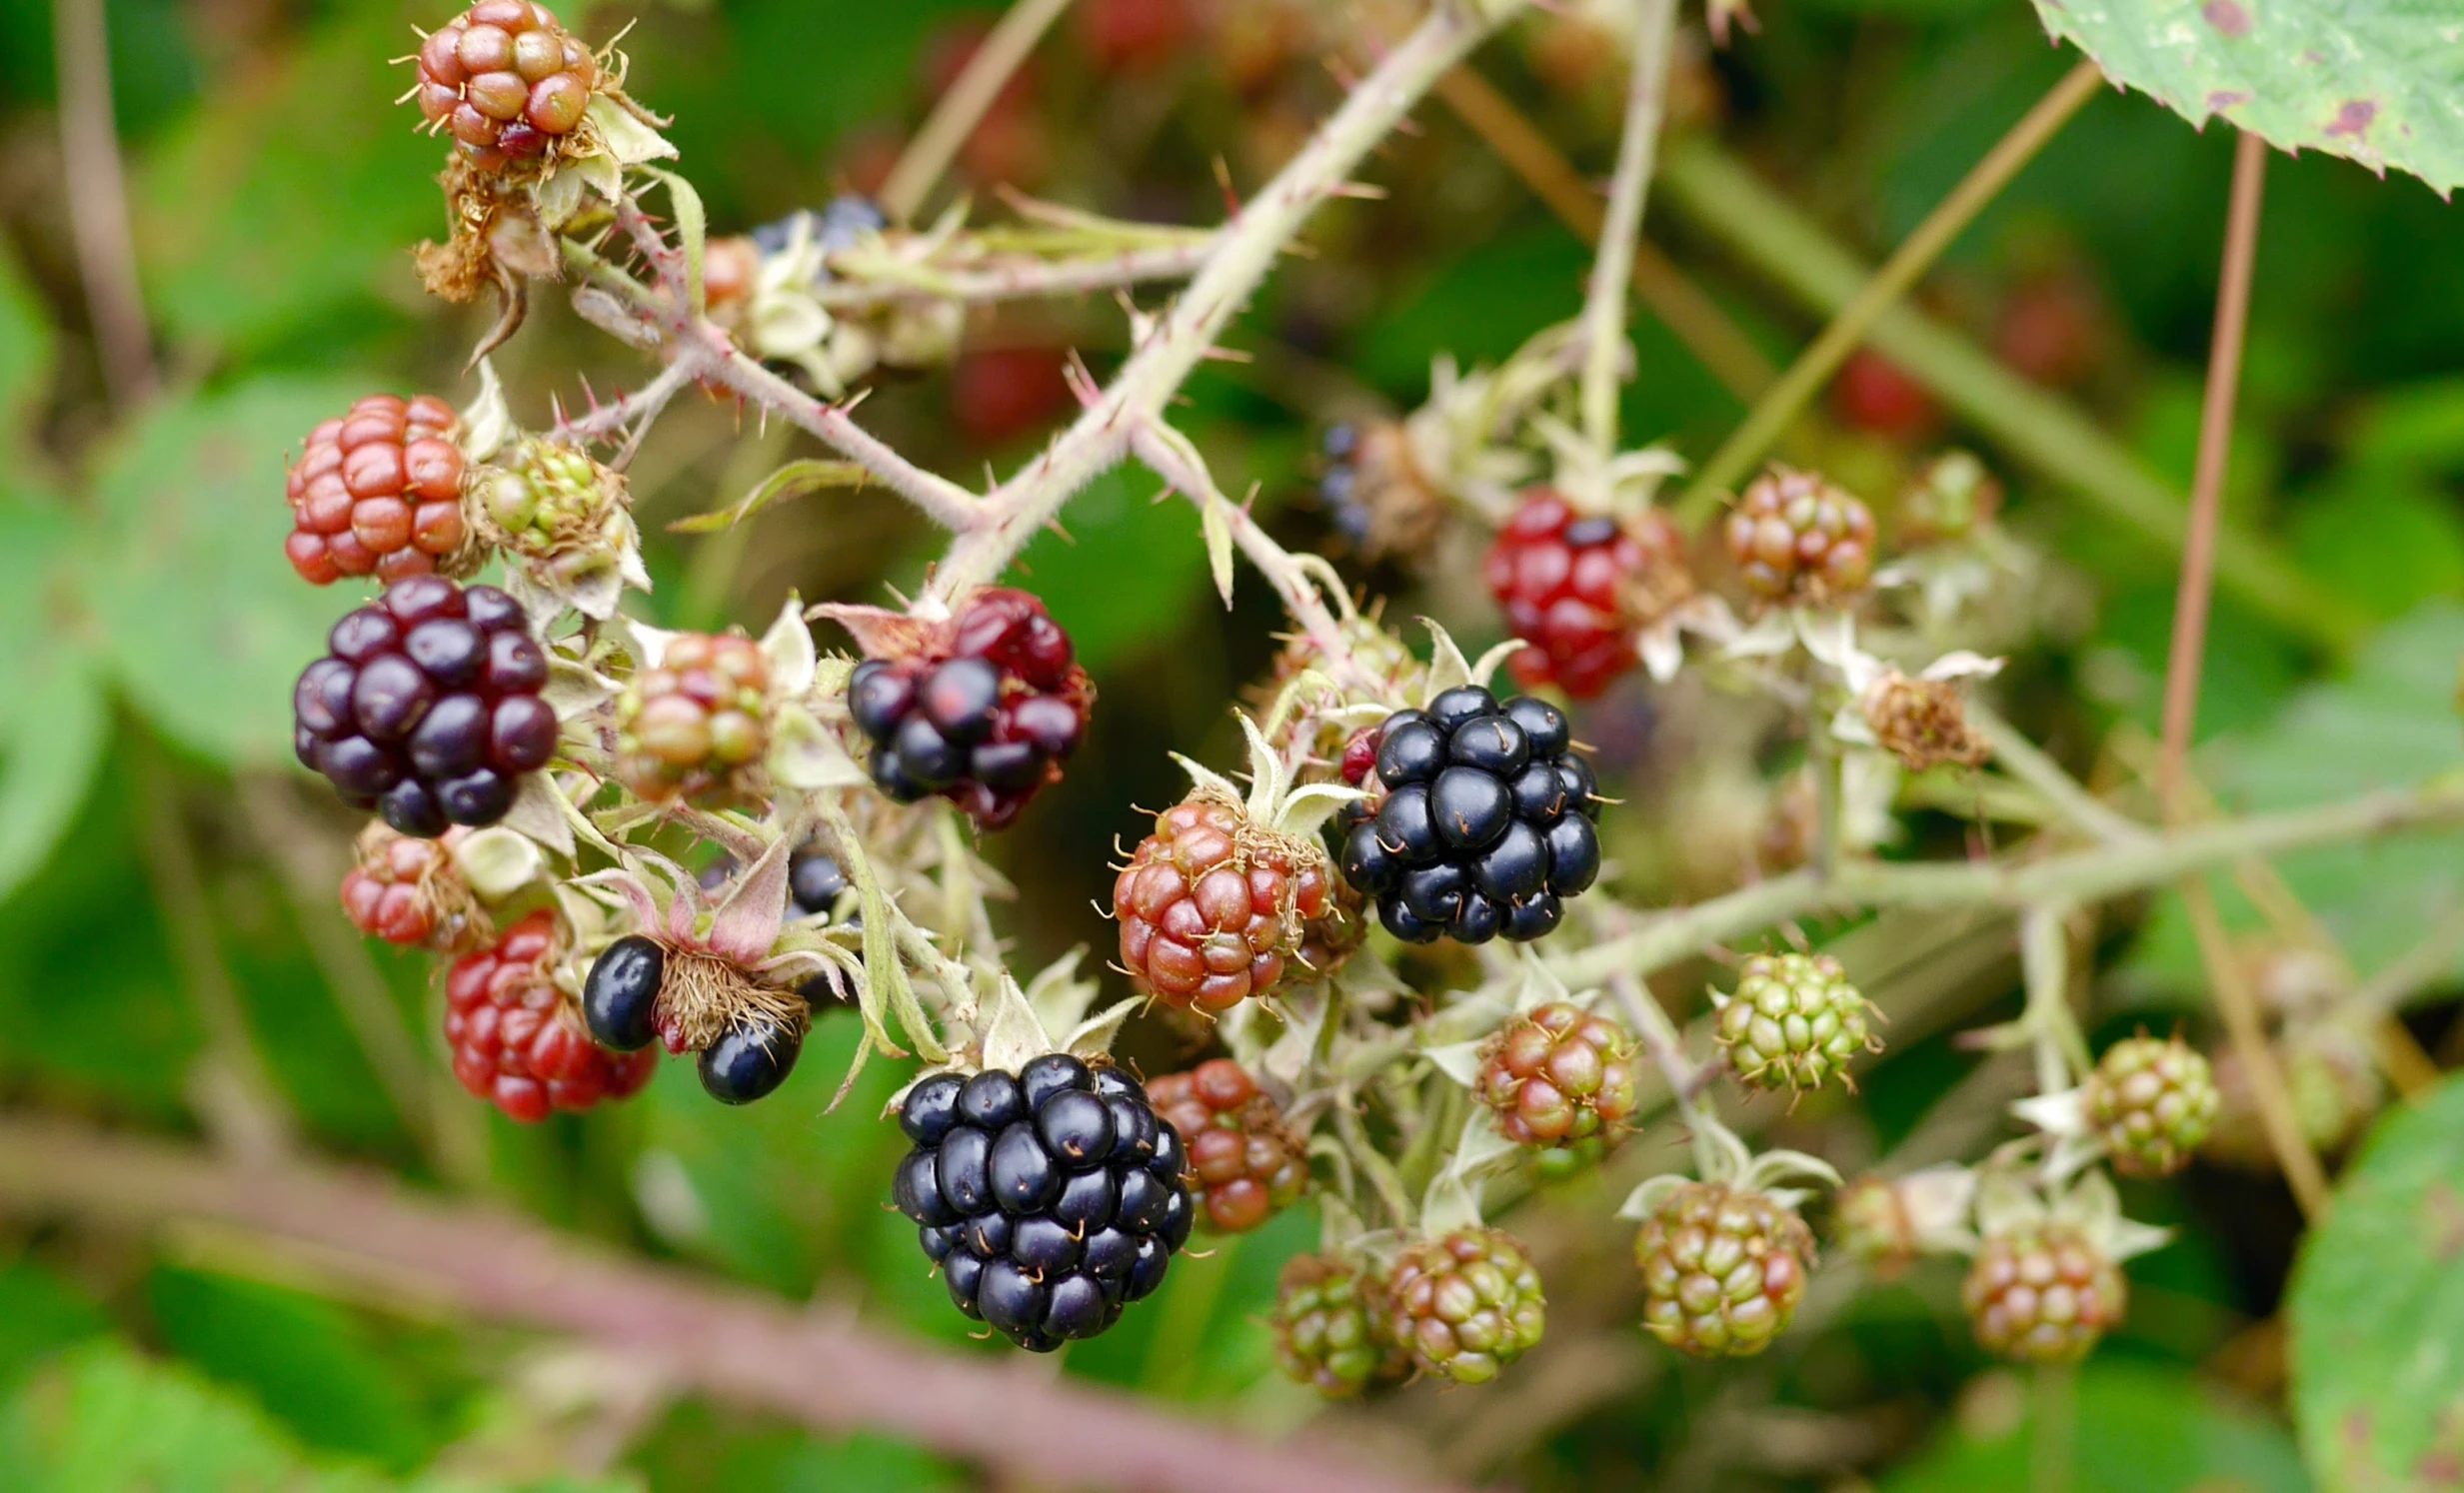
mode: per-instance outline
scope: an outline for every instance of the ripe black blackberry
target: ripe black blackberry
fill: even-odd
[[[1158,1116],[1142,1086],[1114,1068],[1095,1069],[1065,1053],[1031,1059],[1016,1075],[996,1068],[970,1077],[940,1074],[915,1085],[902,1104],[901,1125],[916,1144],[897,1170],[892,1200],[918,1227],[923,1251],[941,1268],[954,1303],[1023,1347],[1040,1352],[1108,1330],[1126,1306],[1161,1286],[1172,1254],[1184,1245],[1196,1218],[1185,1180],[1188,1156],[1179,1132]]]
[[[850,883],[844,869],[833,856],[818,850],[799,850],[791,860],[789,877],[790,899],[796,913],[806,915],[830,913]]]
[[[1374,769],[1386,792],[1375,811],[1351,824],[1342,845],[1341,870],[1351,885],[1375,899],[1383,926],[1405,942],[1426,943],[1448,935],[1464,943],[1539,938],[1563,918],[1562,901],[1588,887],[1599,870],[1600,850],[1594,822],[1602,806],[1589,765],[1571,751],[1568,725],[1560,712],[1529,696],[1500,703],[1483,687],[1465,686],[1440,693],[1424,710],[1398,712],[1379,728]]]
[[[504,592],[483,585],[467,588],[433,575],[406,578],[392,585],[376,603],[344,616],[329,635],[330,656],[309,665],[295,688],[295,748],[302,762],[325,775],[352,806],[376,810],[402,834],[433,839],[453,824],[484,825],[502,819],[514,801],[518,777],[545,765],[556,750],[557,716],[541,696],[550,674],[546,654],[531,635],[521,608]]]
[[[1061,775],[1061,761],[1077,749],[1095,693],[1065,631],[1049,616],[1041,600],[1023,591],[992,589],[978,593],[930,646],[901,657],[867,659],[851,675],[849,701],[854,720],[875,745],[869,768],[878,787],[898,801],[913,802],[937,793],[954,801],[988,830],[1007,827],[1039,789]]]

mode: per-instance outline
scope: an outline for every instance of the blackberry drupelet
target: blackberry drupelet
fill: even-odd
[[[1094,1069],[1066,1053],[1033,1058],[1016,1074],[994,1068],[970,1077],[945,1072],[918,1083],[904,1099],[900,1123],[915,1144],[896,1172],[892,1200],[919,1228],[921,1246],[940,1269],[958,1308],[1032,1351],[1052,1351],[1068,1339],[1092,1337],[1111,1327],[1126,1305],[1152,1293],[1163,1282],[1172,1254],[1186,1242],[1196,1215],[1184,1179],[1189,1159],[1179,1132],[1159,1117],[1141,1085],[1113,1068]]]
[[[1404,942],[1427,943],[1448,935],[1464,943],[1538,938],[1559,924],[1564,900],[1589,886],[1599,870],[1600,848],[1594,822],[1602,806],[1590,767],[1571,751],[1567,722],[1554,708],[1526,696],[1499,703],[1485,688],[1465,686],[1440,693],[1425,710],[1397,712],[1380,727],[1374,769],[1386,792],[1374,814],[1354,822],[1343,842],[1341,870],[1351,885],[1375,899],[1384,928]]]
[[[308,666],[295,687],[295,747],[301,761],[327,776],[347,803],[380,812],[389,825],[406,835],[433,839],[453,824],[484,825],[501,820],[514,803],[518,778],[547,764],[556,749],[560,724],[542,695],[550,673],[547,658],[514,600],[491,586],[464,588],[437,576],[415,576],[391,586],[378,602],[344,616],[329,636],[330,655]]]
[[[875,745],[870,764],[875,783],[896,800],[912,803],[934,793],[952,799],[987,829],[1007,827],[1041,787],[1061,776],[1060,762],[1077,749],[1095,694],[1087,673],[1076,664],[1070,640],[1036,597],[1016,590],[995,589],[977,593],[956,618],[946,651],[895,659],[869,659],[852,673],[849,700],[855,721]]]

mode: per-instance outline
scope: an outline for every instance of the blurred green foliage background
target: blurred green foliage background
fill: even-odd
[[[678,1063],[639,1102],[525,1131],[464,1097],[444,1074],[430,961],[358,943],[330,894],[352,825],[287,776],[284,701],[336,609],[283,564],[282,465],[311,425],[372,389],[468,396],[462,357],[491,314],[424,299],[408,251],[440,230],[436,145],[395,105],[413,32],[445,12],[390,0],[109,0],[110,69],[161,393],[117,409],[103,383],[68,217],[48,0],[0,0],[0,1105],[177,1133],[216,1133],[233,1075],[313,1147],[975,1352],[882,1196],[900,1141],[873,1117],[900,1075],[877,1065],[837,1113],[823,1111],[856,1040],[852,1016],[825,1018],[787,1091],[744,1112],[710,1105]],[[1479,1397],[1417,1389],[1355,1428],[1432,1469],[1541,1487],[2025,1487],[2056,1434],[2074,1486],[2119,1492],[2310,1487],[2285,1420],[2275,1313],[2296,1223],[2274,1183],[2204,1172],[2129,1201],[2182,1236],[2133,1268],[2132,1324],[2057,1405],[1978,1363],[1936,1274],[1865,1293],[1821,1330],[1744,1369],[1670,1365],[1635,1335],[1607,1193],[1575,1187],[1527,1210],[1551,1266],[1556,1372]],[[0,1490],[727,1487],[837,1493],[979,1486],[978,1474],[886,1440],[835,1441],[696,1401],[637,1407],[553,1350],[483,1323],[412,1319],[316,1294],[285,1267],[177,1234],[138,1248],[31,1219],[0,1223]],[[2303,804],[2456,766],[2455,664],[2464,643],[2464,218],[2419,183],[2312,156],[2273,163],[2230,510],[2379,630],[2351,659],[2221,602],[2201,702],[2213,783],[2242,806]],[[1254,481],[1288,544],[1327,544],[1308,457],[1324,420],[1422,398],[1433,355],[1492,361],[1577,307],[1586,252],[1436,105],[1374,167],[1391,200],[1330,207],[1234,339],[1258,360],[1203,371],[1184,421],[1234,492]],[[2027,362],[2026,315],[2056,315],[2058,394],[2178,490],[2189,480],[2230,144],[2136,97],[2099,97],[1959,243],[1918,300],[2006,361]],[[1115,839],[1181,791],[1167,748],[1229,760],[1228,701],[1265,666],[1279,620],[1254,584],[1222,616],[1193,517],[1132,468],[1101,481],[1024,563],[1098,676],[1103,702],[1085,757],[994,850],[1024,890],[1006,924],[1024,968],[1111,933],[1096,913]],[[1693,63],[1688,135],[1745,162],[1844,247],[1878,259],[2066,66],[2021,0],[1769,0],[1760,33]],[[567,11],[594,40],[630,24],[631,88],[663,113],[719,230],[740,231],[867,179],[923,111],[953,43],[990,14],[958,0],[646,0]],[[1199,223],[1222,213],[1211,161],[1251,190],[1339,91],[1313,56],[1243,97],[1208,36],[1149,70],[1106,72],[1068,21],[1033,64],[1022,187],[1107,212]],[[2011,484],[2013,529],[2054,558],[2074,609],[2013,667],[2012,713],[2075,761],[2118,725],[2154,723],[2175,557],[2064,498],[1937,409],[1906,431],[1874,430],[1841,395],[1793,436],[1791,451],[1878,498],[1943,441],[1973,443]],[[808,498],[722,539],[671,541],[664,523],[732,500],[800,444],[698,400],[666,421],[632,470],[667,625],[767,619],[785,595],[872,602],[917,580],[937,538],[882,496]],[[1312,1408],[1273,1374],[1259,1314],[1310,1220],[1290,1218],[1178,1269],[1164,1297],[1066,1365],[1184,1412],[1281,1430]],[[908,453],[965,481],[1031,451],[1053,421],[1052,349],[1079,347],[1101,373],[1124,344],[1119,310],[1102,300],[980,316],[968,345],[1033,355],[881,389],[864,418]],[[2367,971],[2452,917],[2463,865],[2450,838],[2304,857],[2287,873]],[[1975,1061],[1933,1031],[2012,1000],[2011,961],[1985,958],[1904,1035],[1857,1102],[1809,1103],[1781,1128],[1886,1149]],[[1530,20],[1479,63],[1587,170],[1606,171],[1620,82],[1568,71]],[[497,362],[523,418],[644,379],[645,367],[547,298]],[[1683,202],[1654,206],[1649,233],[1780,364],[1820,319],[1747,268]],[[1700,460],[1744,408],[1647,314],[1624,423]],[[2196,954],[2161,899],[2143,931],[2114,930],[2100,987],[2114,1026],[2197,1018]],[[1704,830],[1684,786],[1634,753],[1626,886],[1642,896],[1685,889],[1664,841]],[[1485,643],[1499,627],[1477,587],[1446,569],[1361,578]],[[1631,687],[1585,718],[1592,740],[1646,741],[1673,700]],[[1187,1051],[1160,1026],[1129,1041],[1152,1072]],[[2417,1035],[2451,1059],[2443,1011]]]

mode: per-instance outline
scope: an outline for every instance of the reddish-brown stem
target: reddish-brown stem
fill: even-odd
[[[145,1229],[180,1220],[235,1225],[355,1295],[578,1335],[603,1348],[652,1362],[676,1385],[834,1430],[877,1429],[963,1459],[994,1465],[1035,1486],[1119,1488],[1148,1493],[1443,1493],[1404,1475],[1347,1465],[1312,1448],[1277,1444],[1157,1413],[1126,1394],[1052,1376],[1019,1359],[978,1358],[923,1346],[857,1325],[846,1311],[805,1308],[625,1257],[507,1212],[426,1201],[376,1176],[305,1165],[248,1166],[215,1162],[187,1147],[50,1121],[0,1117],[0,1206],[20,1215],[66,1215],[97,1224]]]
[[[2243,134],[2237,145],[2194,482],[2169,655],[2158,775],[2159,799],[2168,823],[2182,817],[2188,751],[2195,723],[2218,535],[2260,218],[2267,145],[2256,135]],[[2264,1130],[2296,1200],[2314,1218],[2328,1206],[2330,1190],[2324,1168],[2300,1128],[2254,992],[2233,951],[2205,876],[2193,875],[2180,887],[2211,985],[2237,1058],[2248,1073]]]

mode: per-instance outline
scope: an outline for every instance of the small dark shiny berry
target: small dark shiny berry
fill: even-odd
[[[295,718],[299,725],[320,738],[349,729],[351,695],[357,672],[350,664],[337,657],[325,657],[309,665],[295,686],[294,700]]]
[[[329,632],[328,647],[333,656],[353,665],[361,665],[393,649],[399,641],[400,631],[394,620],[382,610],[368,606],[348,614]]]
[[[415,778],[404,778],[379,796],[379,809],[386,822],[399,833],[414,837],[432,838],[443,834],[451,825],[446,808],[426,784]]]
[[[1504,910],[1499,903],[1474,890],[1465,892],[1460,898],[1447,928],[1448,935],[1462,942],[1475,944],[1492,940],[1504,925]]]
[[[958,1074],[942,1073],[920,1081],[910,1089],[902,1102],[900,1120],[902,1128],[913,1141],[926,1146],[938,1144],[958,1120],[958,1099],[966,1080]]]
[[[1051,1217],[1030,1216],[1019,1219],[1014,1227],[1009,1252],[1014,1260],[1039,1275],[1050,1275],[1069,1270],[1078,1264],[1081,1251],[1081,1236]]]
[[[943,1262],[946,1286],[955,1305],[968,1317],[981,1320],[982,1316],[977,1300],[985,1264],[980,1257],[962,1250],[950,1254]]]
[[[1554,762],[1545,759],[1532,762],[1512,778],[1507,789],[1515,817],[1539,828],[1544,828],[1562,814],[1568,801],[1563,777]]]
[[[1117,1154],[1132,1160],[1143,1161],[1152,1157],[1161,1129],[1161,1121],[1143,1097],[1114,1096],[1105,1101],[1113,1117],[1115,1137],[1114,1148]]]
[[[403,652],[436,684],[447,689],[464,689],[479,682],[488,665],[488,642],[481,631],[464,619],[442,618],[413,627],[403,640]]]
[[[1021,1120],[1006,1127],[995,1140],[989,1160],[989,1174],[996,1200],[1005,1211],[1022,1214],[1036,1212],[1048,1206],[1061,1190],[1066,1173],[1044,1147],[1033,1123]]]
[[[1341,874],[1350,885],[1366,894],[1373,895],[1386,890],[1400,873],[1401,865],[1396,855],[1381,841],[1376,823],[1372,818],[1356,823],[1344,837],[1340,866]]]
[[[911,714],[900,726],[892,743],[901,767],[911,779],[934,789],[957,782],[967,770],[968,754],[964,747],[945,739],[923,714]]]
[[[1435,726],[1424,721],[1405,720],[1399,725],[1390,723],[1380,736],[1376,758],[1377,773],[1389,788],[1398,788],[1407,783],[1426,782],[1446,764],[1447,739]]]
[[[967,1246],[973,1253],[988,1259],[1011,1252],[1016,1222],[1010,1214],[996,1210],[968,1219],[961,1227]]]
[[[988,1069],[969,1078],[958,1099],[958,1114],[965,1123],[990,1132],[997,1131],[1027,1116],[1027,1107],[1019,1081],[1012,1074],[996,1069]]]
[[[372,796],[383,793],[402,780],[405,774],[403,764],[394,753],[359,736],[345,736],[324,742],[318,752],[317,767],[344,792]]]
[[[952,1130],[940,1144],[936,1174],[945,1200],[959,1213],[973,1217],[992,1211],[996,1206],[988,1169],[993,1137],[988,1132],[967,1125]]]
[[[1530,941],[1551,931],[1562,921],[1563,909],[1561,900],[1553,893],[1543,892],[1508,908],[1502,935],[1513,941]]]
[[[1056,1094],[1037,1110],[1035,1123],[1044,1149],[1072,1169],[1098,1164],[1111,1153],[1115,1140],[1112,1116],[1104,1101],[1092,1094],[1073,1091]]]
[[[946,1259],[952,1251],[960,1247],[962,1239],[961,1231],[951,1227],[919,1227],[919,1243],[928,1258],[937,1263]]]
[[[1448,743],[1447,753],[1450,762],[1505,778],[1521,770],[1530,758],[1530,749],[1522,729],[1506,717],[1482,717],[1465,723],[1453,733]]]
[[[1388,893],[1377,902],[1380,923],[1387,932],[1402,942],[1413,944],[1434,943],[1444,936],[1446,926],[1442,920],[1433,921],[1422,918],[1412,911],[1396,893]]]
[[[453,823],[476,826],[496,823],[511,809],[517,790],[514,780],[490,768],[483,767],[464,775],[434,783],[433,790],[446,817]]]
[[[939,1228],[958,1223],[960,1216],[940,1193],[937,1170],[937,1154],[933,1149],[917,1148],[904,1158],[894,1178],[893,1200],[903,1213],[919,1225]]]
[[[1560,759],[1557,770],[1566,795],[1567,807],[1593,820],[1597,820],[1604,805],[1598,794],[1597,779],[1587,761],[1577,755],[1568,755]]]
[[[1570,731],[1564,715],[1546,702],[1528,696],[1520,696],[1505,702],[1502,708],[1503,715],[1523,731],[1533,757],[1547,757],[1562,754],[1570,746]]]
[[[553,756],[559,740],[559,726],[553,709],[539,696],[514,694],[498,700],[489,719],[489,753],[496,767],[516,775],[543,767]]]
[[[1431,790],[1427,784],[1414,783],[1390,791],[1373,820],[1380,843],[1406,867],[1434,859],[1445,853],[1446,841],[1439,833],[1431,813]]]
[[[1468,721],[1497,713],[1497,703],[1490,691],[1478,686],[1464,685],[1443,692],[1426,706],[1427,717],[1442,731],[1450,733]]]
[[[1177,1250],[1186,1245],[1195,1224],[1196,1210],[1186,1189],[1175,1189],[1170,1194],[1165,1215],[1154,1235],[1171,1249]]]
[[[1184,1139],[1173,1125],[1167,1122],[1160,1125],[1154,1153],[1147,1163],[1147,1170],[1168,1182],[1182,1178],[1190,1169],[1188,1153]]]
[[[912,681],[883,661],[870,660],[856,667],[850,678],[850,711],[860,728],[877,741],[886,740],[893,735],[913,704],[914,692]]]
[[[1600,850],[1596,830],[1590,820],[1579,815],[1567,815],[1546,831],[1550,857],[1549,890],[1561,897],[1574,895],[1588,887],[1596,877],[1600,864]]]
[[[1000,699],[1001,673],[991,662],[978,658],[955,658],[942,663],[926,676],[917,694],[917,707],[946,741],[968,746],[984,740],[993,727]]]
[[[1019,701],[1007,712],[1010,730],[1022,739],[1034,745],[1040,753],[1049,758],[1066,758],[1075,750],[1083,736],[1084,722],[1079,713],[1067,700],[1052,696],[1032,696]]]
[[[703,1088],[714,1098],[729,1104],[750,1103],[776,1090],[795,1066],[805,1034],[799,1024],[774,1022],[765,1018],[739,1020],[701,1053],[698,1065]]]
[[[1464,868],[1456,863],[1440,861],[1406,870],[1398,885],[1396,896],[1416,916],[1432,923],[1443,923],[1451,921],[1460,902],[1467,878]]]
[[[870,759],[870,773],[876,785],[897,802],[915,802],[928,795],[931,789],[907,773],[893,746],[884,745],[875,746]]]
[[[1550,864],[1548,848],[1540,830],[1519,819],[1511,822],[1497,841],[1479,856],[1472,869],[1473,885],[1485,896],[1501,902],[1511,902],[1540,892],[1546,886]]]
[[[1429,815],[1438,835],[1451,850],[1479,850],[1494,842],[1511,820],[1512,804],[1504,782],[1494,775],[1471,767],[1451,766],[1439,774],[1429,792]]]
[[[1082,1261],[1085,1269],[1099,1276],[1126,1276],[1136,1263],[1140,1237],[1123,1227],[1103,1227],[1088,1235],[1082,1250]]]
[[[519,604],[503,590],[492,586],[477,585],[464,588],[464,614],[469,621],[486,633],[527,632],[527,619]]]
[[[1097,1335],[1109,1324],[1111,1305],[1096,1281],[1085,1275],[1071,1274],[1054,1281],[1050,1288],[1049,1302],[1043,1324],[1045,1331],[1064,1339],[1081,1339]]]
[[[587,1030],[600,1045],[619,1051],[633,1051],[648,1045],[656,1036],[656,1004],[665,976],[665,949],[648,936],[636,934],[621,938],[599,954],[585,980],[583,1011]]]
[[[1151,1233],[1162,1223],[1173,1191],[1148,1169],[1129,1172],[1121,1178],[1115,1217],[1115,1226],[1138,1233]]]
[[[986,1323],[1016,1339],[1039,1330],[1046,1305],[1045,1290],[1016,1262],[1002,1257],[987,1262],[977,1293],[977,1304]]]
[[[1084,1062],[1069,1053],[1053,1052],[1036,1056],[1022,1067],[1018,1079],[1028,1110],[1040,1112],[1048,1100],[1065,1091],[1074,1090],[1090,1093],[1094,1090],[1093,1074]]]
[[[399,741],[420,723],[437,698],[436,686],[406,657],[388,653],[370,661],[360,669],[352,693],[352,717],[360,733],[383,745]]]
[[[1065,1225],[1081,1233],[1104,1227],[1112,1221],[1117,1203],[1117,1186],[1108,1170],[1097,1168],[1072,1173],[1052,1207],[1052,1216]]]
[[[1125,1297],[1131,1301],[1139,1300],[1151,1294],[1163,1284],[1169,1265],[1170,1249],[1159,1238],[1149,1237],[1140,1241],[1136,1260],[1132,1265]]]
[[[1144,1086],[1120,1067],[1106,1065],[1092,1069],[1093,1092],[1104,1099],[1123,1098],[1135,1100],[1143,1106],[1150,1102]]]
[[[430,575],[410,577],[389,586],[378,603],[403,626],[409,628],[435,618],[464,616],[467,608],[461,589],[452,582],[441,577]]]
[[[490,714],[486,703],[476,695],[456,694],[436,702],[406,744],[411,762],[423,778],[438,779],[457,777],[479,769],[489,758]],[[457,623],[428,626],[461,626]]]

